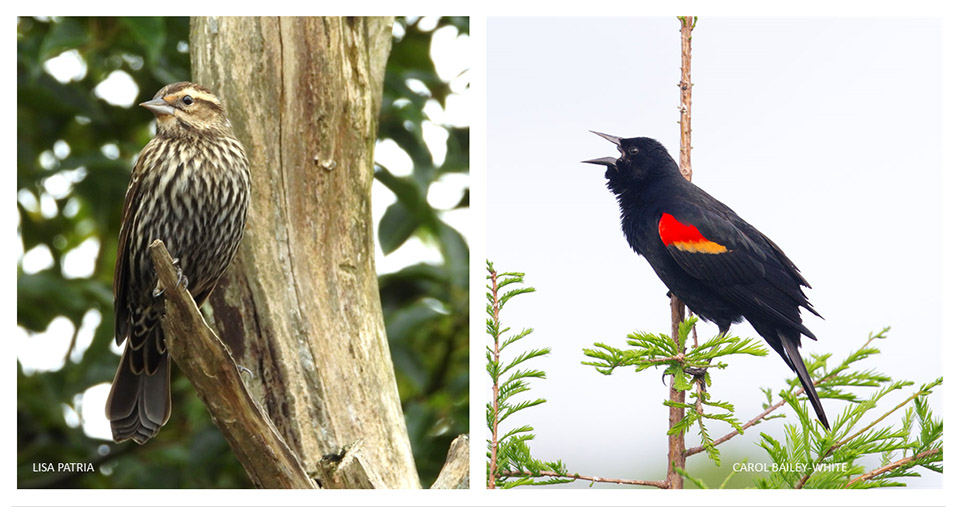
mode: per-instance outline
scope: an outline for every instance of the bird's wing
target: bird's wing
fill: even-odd
[[[782,323],[812,338],[813,334],[802,324],[798,306],[804,307],[816,314],[800,287],[806,284],[795,267],[777,246],[758,231],[733,213],[687,206],[683,206],[660,214],[658,226],[660,238],[670,256],[689,274],[708,283],[727,299],[735,302],[751,314]]]
[[[142,195],[142,188],[141,183],[145,173],[145,161],[153,147],[153,140],[145,146],[140,154],[132,172],[131,180],[126,191],[122,213],[121,228],[119,236],[114,278],[115,335],[116,344],[120,346],[129,334],[129,309],[128,305],[129,267],[130,249],[136,246],[130,244],[130,231],[136,228],[135,220]]]
[[[765,277],[767,255],[762,248],[737,228],[736,224],[719,214],[708,210],[686,207],[664,211],[658,219],[658,231],[660,240],[672,258],[688,273],[696,278],[722,286],[749,284]]]

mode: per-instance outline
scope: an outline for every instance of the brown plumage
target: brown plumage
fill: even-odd
[[[150,101],[140,104],[157,116],[157,135],[143,148],[135,164],[124,202],[114,282],[117,345],[127,342],[107,402],[106,410],[116,442],[132,439],[141,444],[155,435],[170,416],[170,363],[160,322],[164,309],[163,295],[154,296],[157,280],[147,248],[156,239],[162,240],[182,271],[182,279],[199,306],[206,300],[235,254],[244,230],[250,190],[248,163],[243,146],[235,137],[220,100],[207,89],[193,83],[181,82],[166,86]]]

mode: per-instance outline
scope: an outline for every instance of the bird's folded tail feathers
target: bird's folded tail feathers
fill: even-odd
[[[790,366],[797,374],[807,396],[813,406],[819,420],[826,429],[830,429],[829,422],[821,403],[813,382],[810,377],[799,351],[797,343],[786,336],[779,329],[777,331],[784,353],[784,357]]]
[[[151,375],[144,370],[139,374],[132,372],[129,354],[135,353],[128,344],[121,360],[107,400],[106,414],[110,422],[114,440],[120,442],[131,439],[141,445],[157,434],[159,430],[168,420],[171,412],[169,356],[165,355],[160,359],[158,369]]]

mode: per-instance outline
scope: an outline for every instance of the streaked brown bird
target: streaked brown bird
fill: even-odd
[[[116,442],[132,439],[141,445],[154,436],[170,417],[170,362],[160,321],[164,313],[164,298],[156,291],[157,279],[147,248],[156,239],[162,240],[181,271],[181,282],[185,284],[199,306],[205,302],[237,251],[244,230],[250,194],[249,164],[242,145],[236,138],[219,99],[207,89],[189,81],[166,85],[149,101],[140,104],[157,116],[157,135],[140,151],[125,195],[114,282],[117,345],[126,344],[107,402],[106,411]]]

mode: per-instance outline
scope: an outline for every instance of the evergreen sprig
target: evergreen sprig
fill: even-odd
[[[602,374],[609,375],[618,367],[632,366],[638,372],[657,366],[665,366],[664,375],[674,376],[674,389],[689,392],[690,402],[680,403],[664,400],[666,406],[684,408],[684,417],[667,431],[667,435],[675,435],[697,427],[702,445],[710,458],[719,466],[721,457],[705,424],[706,420],[722,421],[741,434],[743,425],[734,415],[734,407],[731,403],[712,399],[705,387],[712,385],[709,372],[711,368],[726,368],[727,364],[717,360],[724,356],[739,355],[765,356],[768,350],[756,339],[735,337],[727,333],[716,336],[694,347],[689,351],[685,351],[687,341],[696,322],[697,317],[691,317],[680,323],[678,330],[679,345],[669,335],[638,332],[627,335],[628,350],[597,342],[593,345],[597,348],[584,349],[584,354],[592,359],[581,363],[593,367]],[[716,410],[707,411],[705,407]]]
[[[546,402],[544,398],[528,399],[515,399],[520,394],[529,391],[529,379],[546,379],[546,373],[540,369],[519,368],[530,360],[550,354],[550,348],[539,348],[519,352],[508,360],[501,355],[506,347],[530,335],[533,330],[526,328],[515,334],[507,335],[511,328],[503,325],[500,314],[506,303],[517,295],[535,292],[534,287],[522,286],[524,274],[517,272],[497,272],[492,263],[487,260],[487,332],[492,337],[492,344],[486,347],[487,371],[492,381],[494,398],[486,407],[487,424],[491,437],[488,441],[487,488],[497,487],[505,489],[523,485],[545,485],[569,482],[575,479],[559,477],[543,477],[544,472],[562,476],[569,474],[562,461],[543,461],[532,457],[527,441],[534,439],[533,428],[529,425],[517,426],[499,435],[500,426],[508,417],[523,410]],[[507,290],[503,289],[511,285],[521,286]]]
[[[745,425],[738,420],[732,404],[712,399],[706,388],[711,385],[709,369],[727,367],[718,358],[735,354],[766,355],[766,348],[757,340],[743,339],[726,334],[716,336],[685,352],[687,340],[696,318],[689,318],[679,326],[679,346],[668,335],[638,332],[628,335],[626,349],[599,342],[583,352],[589,359],[581,362],[607,376],[619,367],[633,367],[637,372],[664,365],[664,375],[674,375],[674,388],[688,392],[688,402],[680,403],[664,400],[666,406],[684,408],[684,417],[667,431],[671,435],[697,428],[701,446],[687,451],[688,456],[704,451],[718,467],[722,463],[717,445],[742,432],[745,428],[769,419],[787,417],[773,412],[786,404],[796,415],[797,423],[785,425],[782,440],[761,432],[758,444],[766,451],[772,463],[768,473],[755,480],[758,488],[863,488],[903,486],[896,478],[918,475],[916,466],[942,473],[943,421],[933,416],[927,398],[942,382],[942,377],[922,385],[893,408],[881,414],[877,409],[884,400],[914,385],[912,381],[896,380],[871,368],[861,368],[858,364],[881,353],[876,343],[887,338],[888,328],[868,336],[867,342],[834,366],[830,365],[832,354],[814,355],[805,362],[821,398],[839,399],[848,402],[832,423],[832,430],[825,430],[811,415],[801,397],[803,393],[796,378],[789,378],[775,401],[773,388],[762,388],[765,412]],[[718,440],[712,437],[706,421],[722,421],[734,430]],[[678,472],[698,487],[707,487],[704,482],[685,471]],[[878,456],[881,465],[871,471],[865,468],[864,462],[874,462]],[[898,423],[891,424],[890,415],[903,411]]]

